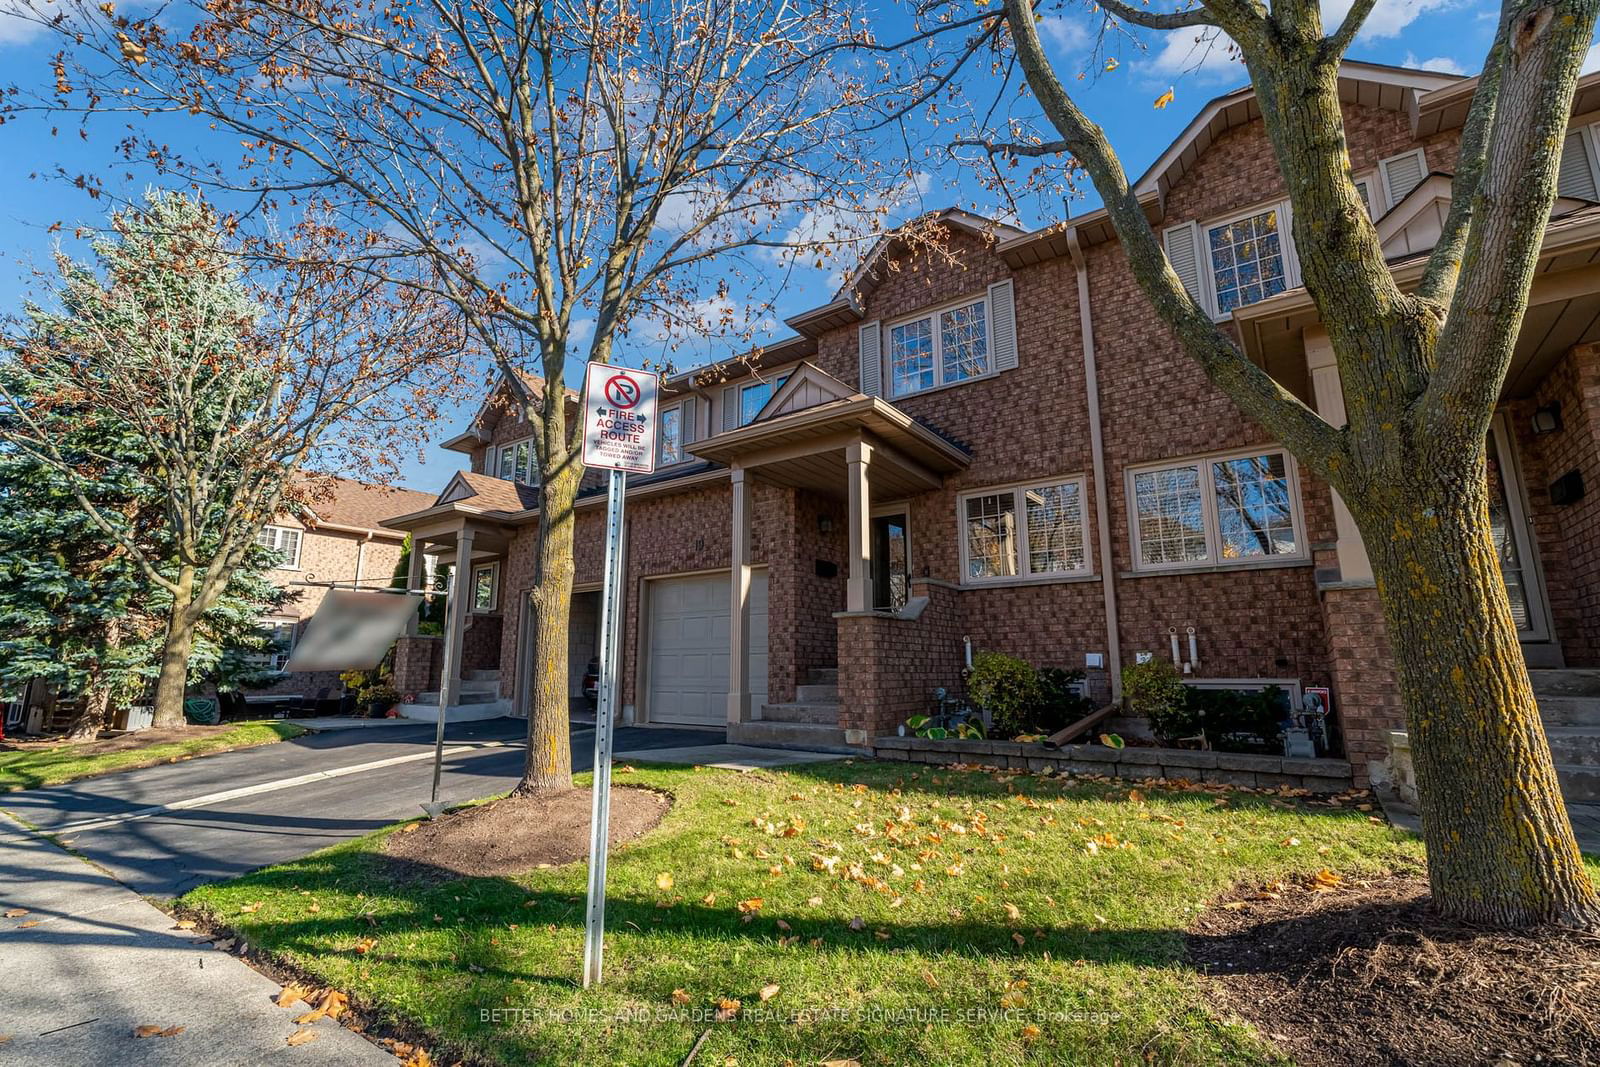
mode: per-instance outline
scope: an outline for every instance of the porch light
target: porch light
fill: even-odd
[[[833,529],[833,520],[831,515],[825,513],[818,516],[818,527],[819,533],[826,535],[831,533]]]
[[[1560,431],[1562,427],[1560,408],[1559,402],[1537,407],[1532,416],[1531,422],[1532,430],[1535,435],[1544,435]]]

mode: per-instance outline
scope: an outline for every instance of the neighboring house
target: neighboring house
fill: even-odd
[[[1087,669],[1093,696],[1114,697],[1120,668],[1142,653],[1175,657],[1193,685],[1332,689],[1333,713],[1358,780],[1402,719],[1366,551],[1342,503],[1211,386],[1147,306],[1103,210],[1031,234],[948,210],[948,259],[883,243],[831,303],[787,320],[797,335],[740,360],[664,382],[658,474],[630,479],[621,698],[629,722],[727,724],[731,740],[863,746],[929,706],[934,687],[960,688],[964,639],[1041,664]],[[1600,492],[1600,391],[1600,74],[1580,81],[1557,202],[1492,444],[1493,526],[1530,665],[1600,668]],[[1298,276],[1285,191],[1249,89],[1213,100],[1135,185],[1179,275],[1258,363],[1335,425],[1344,423],[1343,395],[1324,330]],[[383,524],[472,560],[470,624],[459,637],[462,678],[497,677],[499,697],[524,714],[529,657],[524,631],[537,522],[527,427],[491,397],[469,431],[445,444],[471,459],[430,506]],[[1474,79],[1350,62],[1341,71],[1350,159],[1398,278],[1413,282],[1438,231]],[[595,478],[579,503],[571,668],[574,697],[595,644],[605,499]],[[404,638],[397,666],[401,689],[437,688],[440,638]]]
[[[276,649],[269,658],[274,671],[284,664],[302,632],[331,587],[375,589],[389,585],[400,560],[405,533],[381,525],[386,520],[428,505],[435,499],[431,494],[367,484],[344,478],[330,478],[327,487],[300,516],[281,515],[259,533],[258,542],[281,553],[282,561],[267,575],[274,584],[295,590],[297,596],[262,622],[275,639]],[[301,672],[287,675],[267,689],[251,690],[251,697],[338,694],[340,685],[337,672]]]

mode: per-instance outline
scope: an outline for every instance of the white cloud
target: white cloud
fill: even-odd
[[[1378,0],[1366,19],[1357,40],[1366,41],[1395,38],[1421,15],[1445,10],[1457,4],[1459,0]],[[1323,0],[1322,9],[1323,23],[1328,32],[1332,32],[1343,20],[1351,5],[1351,0]]]
[[[1466,69],[1454,59],[1446,56],[1437,56],[1425,59],[1419,58],[1415,53],[1408,51],[1402,63],[1402,66],[1450,74],[1463,75],[1467,73]]]
[[[1165,35],[1162,46],[1140,68],[1145,72],[1167,78],[1187,76],[1203,81],[1245,80],[1247,75],[1230,38],[1219,29],[1196,29],[1171,32]]]
[[[1049,43],[1062,51],[1073,52],[1084,50],[1091,44],[1092,36],[1089,30],[1081,20],[1064,16],[1047,16],[1040,21],[1039,26],[1042,37]]]
[[[21,13],[29,9],[24,0],[0,0],[0,47],[24,44],[29,42],[44,32],[45,27],[31,17]]]

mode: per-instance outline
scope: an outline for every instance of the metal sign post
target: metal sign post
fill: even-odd
[[[648,473],[654,470],[657,446],[655,414],[658,382],[654,374],[590,362],[586,371],[584,405],[585,428],[583,458],[587,467],[610,469],[595,739],[583,983],[584,988],[601,982],[602,970],[612,751],[618,698],[625,534],[625,497],[628,471]]]

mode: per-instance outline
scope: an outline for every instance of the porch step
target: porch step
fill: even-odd
[[[464,685],[455,706],[475,705],[497,703],[500,699],[497,686],[492,689],[471,689]],[[438,691],[419,693],[415,704],[437,708],[440,696]]]
[[[727,729],[727,743],[760,747],[800,749],[851,754],[859,754],[863,750],[846,745],[844,731],[838,727],[815,723],[757,720],[743,723],[730,723]]]
[[[800,701],[795,703],[762,705],[760,721],[817,724],[837,727],[839,719],[839,705],[834,703]]]
[[[808,673],[807,680],[808,684],[827,685],[837,685],[839,678],[838,667],[830,668],[813,668]]]
[[[1564,698],[1573,697],[1589,697],[1600,698],[1600,670],[1586,669],[1557,670],[1553,669],[1536,669],[1529,672],[1534,691],[1542,707],[1546,697]]]
[[[796,686],[796,695],[798,703],[836,704],[840,701],[839,689],[837,683],[813,683]]]
[[[1584,727],[1600,731],[1600,696],[1558,696],[1538,695],[1537,701],[1541,717],[1546,727]]]
[[[1587,726],[1554,726],[1546,725],[1545,730],[1554,762],[1559,765],[1587,768],[1600,772],[1600,730]]]

